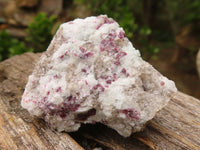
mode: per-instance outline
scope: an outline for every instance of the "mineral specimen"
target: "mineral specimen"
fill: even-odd
[[[52,127],[60,131],[64,130],[69,132],[78,130],[81,123],[93,123],[100,122],[114,129],[123,136],[127,137],[133,132],[139,131],[144,127],[145,123],[154,117],[156,113],[164,107],[170,99],[170,96],[177,91],[174,82],[169,80],[158,72],[148,63],[142,60],[139,51],[134,48],[127,38],[123,29],[119,27],[118,23],[104,15],[96,17],[89,17],[85,19],[77,19],[73,21],[62,24],[56,34],[46,52],[42,55],[33,72],[30,76],[23,95],[21,104],[25,108],[33,115],[41,117]]]

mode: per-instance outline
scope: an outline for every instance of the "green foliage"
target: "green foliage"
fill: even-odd
[[[8,50],[10,46],[11,36],[4,30],[0,32],[0,61],[6,59],[8,57],[9,51]]]
[[[145,26],[146,27],[142,27],[139,31],[140,37],[138,41],[141,46],[142,44],[143,48],[142,47],[141,51],[143,58],[145,58],[147,60],[151,58],[155,59],[157,58],[157,54],[159,51],[159,49],[153,45],[149,44],[148,40],[149,42],[149,40],[148,36],[150,35],[152,31],[151,30],[149,27]]]
[[[150,44],[150,45],[147,46],[142,49],[141,52],[142,54],[144,59],[149,60],[150,58],[155,59],[157,59],[157,55],[160,50],[159,48],[155,46]]]
[[[168,13],[171,24],[174,29],[175,34],[177,33],[180,28],[184,26],[189,24],[193,24],[193,26],[195,29],[197,24],[197,27],[200,20],[200,1],[198,0],[175,0],[177,1],[171,0],[165,0],[167,13]]]
[[[0,61],[8,58],[9,57],[16,55],[21,54],[25,52],[32,52],[34,48],[35,53],[36,52],[40,52],[45,50],[49,44],[53,36],[52,31],[54,23],[55,23],[56,17],[53,16],[48,18],[46,14],[44,13],[39,13],[35,18],[33,22],[29,24],[27,29],[28,35],[28,36],[26,39],[26,40],[30,46],[31,45],[33,48],[27,48],[24,42],[19,40],[15,38],[12,38],[10,34],[9,34],[4,30],[0,32]]]
[[[31,48],[27,48],[24,43],[25,42],[21,42],[16,39],[12,39],[12,45],[9,49],[9,57],[16,55],[17,55],[27,52],[33,52],[33,49]]]
[[[34,19],[34,21],[28,25],[28,30],[27,28],[28,36],[26,39],[33,47],[35,52],[40,52],[46,50],[53,36],[52,32],[53,26],[56,20],[56,18],[55,16],[47,17],[47,14],[43,13],[39,13]]]
[[[186,13],[187,11],[184,21],[183,19],[184,23],[185,23],[187,24],[192,22],[196,22],[200,20],[200,1],[198,0],[194,0],[192,1],[190,0],[185,1],[187,2],[188,6],[186,10]]]
[[[181,20],[182,24],[186,24],[190,23],[189,24],[194,21],[195,21],[195,22],[200,20],[200,1],[198,0],[183,0],[185,1],[180,0],[174,1],[170,0],[169,2],[168,0],[169,9],[174,12],[175,20],[178,17],[182,17],[182,22]]]
[[[139,35],[146,36],[150,35],[152,31],[151,30],[149,27],[145,26],[146,27],[142,27],[139,32],[141,34]]]
[[[20,42],[20,41],[14,38],[12,38],[10,34],[9,34],[4,30],[0,32],[0,61],[3,60],[4,60],[9,57],[14,55],[21,54],[25,52],[29,52],[33,51],[32,49],[28,48],[25,47],[24,42]]]

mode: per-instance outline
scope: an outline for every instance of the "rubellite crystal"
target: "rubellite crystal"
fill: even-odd
[[[124,30],[112,19],[104,15],[96,17],[89,17],[85,19],[77,19],[73,21],[65,23],[61,25],[47,50],[41,57],[28,81],[23,95],[21,105],[33,115],[41,117],[52,127],[60,131],[75,131],[79,129],[81,123],[93,123],[100,122],[114,129],[120,134],[127,137],[133,132],[139,131],[144,127],[145,123],[154,117],[157,111],[161,110],[168,102],[172,93],[177,91],[174,82],[169,80],[158,72],[148,63],[141,59],[139,51],[134,48],[125,35]]]

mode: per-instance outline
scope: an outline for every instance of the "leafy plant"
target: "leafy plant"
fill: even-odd
[[[28,35],[28,36],[26,39],[26,40],[30,46],[34,47],[32,48],[28,48],[23,41],[19,41],[18,39],[14,38],[4,30],[0,32],[0,61],[8,58],[15,55],[21,54],[25,52],[32,52],[34,48],[35,53],[36,52],[44,51],[47,47],[48,46],[53,35],[51,32],[52,32],[53,26],[56,20],[56,17],[54,16],[48,18],[46,14],[44,13],[39,13],[35,18],[33,22],[29,24],[27,29]]]
[[[139,30],[140,38],[138,40],[139,44],[143,46],[143,49],[142,47],[141,51],[143,58],[145,58],[147,60],[151,58],[156,59],[157,57],[157,53],[159,52],[159,48],[158,48],[151,44],[149,44],[149,40],[148,39],[150,38],[148,38],[152,31],[151,30],[149,27],[146,26],[139,29],[141,30]]]
[[[168,16],[169,14],[169,19],[171,23],[171,25],[173,29],[175,34],[177,34],[177,33],[181,27],[182,27],[189,24],[193,24],[193,27],[196,27],[196,24],[198,27],[198,24],[197,24],[200,20],[200,1],[198,0],[192,0],[194,1],[188,0],[175,0],[177,1],[171,0],[166,0],[164,1],[166,6],[166,8],[165,6]]]
[[[56,20],[56,18],[55,16],[47,17],[47,14],[45,13],[39,13],[34,19],[34,21],[28,25],[28,30],[27,28],[28,36],[26,39],[26,41],[30,43],[33,47],[35,52],[40,52],[46,50],[53,36],[52,32],[53,26]]]
[[[6,59],[8,57],[9,53],[8,48],[9,50],[10,45],[11,37],[5,30],[2,30],[0,33],[0,61]]]
[[[12,39],[12,45],[13,46],[9,47],[9,57],[16,55],[17,55],[27,52],[33,52],[33,49],[32,48],[28,48],[26,47],[24,42],[21,42],[16,39]]]
[[[26,47],[24,43],[25,42],[20,42],[18,39],[14,38],[12,38],[10,34],[9,34],[4,30],[0,32],[0,61],[4,60],[11,56],[24,53],[25,52],[29,52],[34,51],[30,48],[26,48]]]

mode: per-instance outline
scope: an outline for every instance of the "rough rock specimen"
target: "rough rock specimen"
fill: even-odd
[[[22,106],[28,110],[32,114],[43,118],[52,127],[60,131],[64,130],[69,132],[78,130],[81,123],[93,123],[100,122],[114,129],[120,134],[127,137],[133,132],[139,131],[144,127],[145,123],[154,117],[155,113],[163,108],[167,104],[170,99],[171,94],[177,91],[174,82],[169,80],[158,72],[148,63],[142,60],[139,51],[135,49],[126,37],[124,32],[114,20],[104,15],[96,17],[89,17],[85,19],[78,19],[61,25],[46,52],[40,59],[28,81],[22,99]]]

